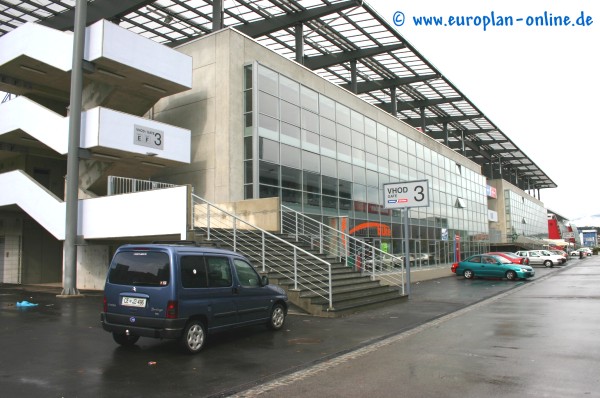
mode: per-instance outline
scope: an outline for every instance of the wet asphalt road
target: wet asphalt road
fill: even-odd
[[[418,328],[296,373],[238,395],[242,397],[306,397],[318,390],[318,397],[406,397],[410,398],[439,397],[600,397],[600,262],[596,256],[576,263],[553,275],[527,284],[423,325]],[[470,281],[463,281],[468,289]]]
[[[252,388],[307,369],[361,348],[365,349],[423,325],[487,299],[524,286],[518,293],[532,291],[552,280],[573,280],[574,285],[563,284],[561,294],[568,296],[578,280],[587,281],[597,298],[600,279],[597,270],[593,278],[582,272],[595,264],[600,271],[600,258],[594,256],[583,260],[573,259],[568,266],[552,269],[536,268],[537,276],[531,281],[509,282],[504,280],[478,279],[470,281],[453,277],[412,284],[410,300],[367,312],[338,319],[326,319],[297,314],[289,315],[281,332],[272,332],[261,326],[242,329],[211,336],[206,347],[199,355],[192,356],[181,353],[175,342],[142,338],[134,348],[119,347],[114,343],[110,334],[103,331],[98,320],[103,300],[100,292],[86,292],[86,297],[78,299],[60,299],[55,297],[56,291],[44,291],[31,287],[0,285],[0,395],[10,397],[211,397],[232,395]],[[523,319],[554,319],[555,294],[536,294],[533,305],[522,306],[518,314]],[[330,395],[325,388],[319,392],[319,396],[364,396],[371,393],[359,395],[338,389],[354,378],[343,372]],[[465,339],[442,333],[432,341],[443,344],[443,350],[465,346]],[[387,372],[389,358],[372,357],[368,368],[379,369],[378,374],[395,380],[398,374]],[[289,391],[270,391],[262,396],[306,396],[306,392],[294,389],[302,384],[292,384]],[[592,326],[582,322],[561,330],[565,333],[589,332]],[[14,305],[23,299],[37,304],[35,308],[19,309]],[[412,368],[426,382],[426,369],[421,373],[418,360]],[[345,367],[359,370],[359,380],[365,375],[361,366],[354,366],[350,360]],[[500,312],[495,315],[510,324],[510,312]],[[545,351],[549,340],[542,336],[537,349]],[[569,313],[570,307],[560,306],[557,319]],[[399,396],[396,386],[388,387],[388,396]],[[551,341],[560,342],[564,340],[560,335],[551,335]],[[462,369],[466,360],[449,366]],[[485,322],[496,320],[493,310]],[[486,335],[478,332],[476,342]],[[442,331],[449,323],[445,323],[437,328]],[[475,330],[476,322],[469,327]],[[576,311],[586,311],[584,306]]]

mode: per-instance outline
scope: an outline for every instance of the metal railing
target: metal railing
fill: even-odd
[[[281,209],[281,233],[293,236],[296,241],[303,241],[313,249],[319,250],[321,254],[333,257],[346,263],[346,265],[362,272],[370,274],[372,280],[379,280],[393,286],[399,286],[402,290],[403,295],[405,291],[405,265],[404,256],[395,256],[368,244],[363,241],[298,212],[282,204]]]
[[[328,302],[328,309],[333,311],[332,267],[331,263],[269,232],[264,230],[213,204],[193,194],[192,226],[196,229],[202,231],[208,241],[217,242],[227,245],[231,245],[232,249],[260,262],[260,267],[262,271],[276,274],[293,281],[293,289],[297,291],[306,290]]]
[[[138,179],[125,177],[112,176],[108,176],[107,191],[107,196],[154,190],[159,189],[176,187],[178,185],[174,184]]]

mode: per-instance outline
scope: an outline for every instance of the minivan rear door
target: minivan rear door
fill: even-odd
[[[112,261],[105,290],[105,294],[107,301],[108,312],[126,315],[151,318],[164,317],[166,312],[166,305],[172,291],[169,253],[160,251],[140,250],[125,250],[117,253]]]

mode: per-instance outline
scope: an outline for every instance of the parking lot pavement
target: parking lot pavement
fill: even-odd
[[[530,282],[487,279],[465,280],[461,277],[447,277],[439,279],[413,283],[409,300],[341,318],[320,318],[294,313],[290,314],[282,331],[272,332],[261,326],[246,328],[210,336],[206,348],[196,356],[182,354],[175,342],[143,338],[132,348],[123,348],[113,342],[111,335],[101,330],[99,314],[102,306],[102,292],[84,292],[84,298],[61,299],[55,296],[61,290],[32,286],[0,285],[0,351],[3,359],[0,363],[0,390],[3,396],[39,397],[149,397],[178,396],[212,397],[229,395],[413,328],[482,300]],[[536,281],[568,267],[536,268]],[[25,301],[38,305],[30,307],[17,307],[16,303]],[[595,261],[596,259],[572,261]]]

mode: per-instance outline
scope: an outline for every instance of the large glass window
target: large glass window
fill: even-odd
[[[319,109],[320,115],[333,121],[335,121],[336,117],[335,101],[329,98],[319,94]]]
[[[352,156],[351,146],[338,142],[337,147],[338,159],[342,160],[346,162],[351,162]]]
[[[281,125],[281,133],[280,137],[281,143],[286,144],[297,147],[301,147],[301,131],[299,127],[282,122]]]
[[[302,155],[303,169],[318,173],[320,172],[320,156],[316,153],[311,152],[307,151],[302,151]]]
[[[297,106],[285,101],[280,101],[281,113],[281,121],[291,124],[295,126],[300,126],[300,108]]]
[[[281,144],[281,164],[284,165],[300,169],[301,167],[301,149],[287,145]]]
[[[290,203],[300,210],[317,218],[348,216],[352,226],[371,221],[389,225],[392,237],[378,237],[387,241],[390,252],[402,251],[402,218],[399,211],[383,210],[382,183],[429,179],[432,193],[429,208],[410,209],[410,248],[417,253],[436,253],[431,258],[446,259],[452,258],[452,245],[442,237],[461,235],[461,249],[464,255],[482,249],[481,241],[487,236],[487,205],[485,193],[485,177],[463,165],[457,166],[455,162],[429,148],[426,141],[414,141],[400,124],[391,126],[379,123],[369,107],[353,109],[279,73],[259,65],[255,74],[256,88],[252,83],[252,68],[245,68],[244,99],[245,136],[244,147],[245,197],[252,197],[252,164],[258,165],[259,197],[279,196],[284,203]],[[538,233],[537,225],[544,224],[533,217],[538,209],[528,203],[514,201],[511,196],[509,207],[511,227],[529,235]],[[361,236],[376,237],[378,228],[369,228],[356,233]],[[259,160],[253,157],[253,143],[258,142]],[[457,198],[461,198],[465,206],[456,207]],[[259,122],[253,127],[253,118]]]
[[[320,146],[320,141],[318,133],[311,132],[306,130],[302,130],[302,147],[303,149],[315,152],[319,152]]]
[[[301,170],[283,166],[281,168],[281,183],[282,187],[300,190],[302,186],[302,174]]]
[[[302,85],[300,90],[301,98],[301,104],[302,108],[309,110],[314,113],[318,113],[319,109],[319,101],[317,92],[308,88]]]
[[[265,138],[259,138],[259,159],[275,163],[279,163],[279,143]]]
[[[300,88],[300,84],[284,76],[280,75],[279,80],[279,86],[280,98],[293,104],[298,105],[300,104],[299,99]]]
[[[258,70],[258,82],[259,90],[263,91],[270,94],[277,96],[278,94],[278,74],[274,71],[267,68],[260,67]]]

